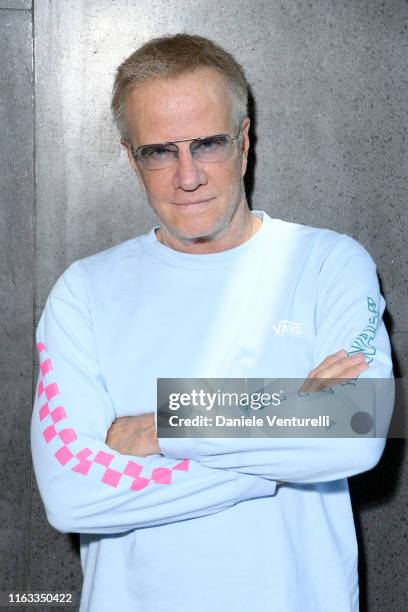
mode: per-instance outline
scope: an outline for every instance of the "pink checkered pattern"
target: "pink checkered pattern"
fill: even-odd
[[[96,454],[86,447],[75,453],[70,450],[69,445],[78,438],[75,431],[72,427],[63,428],[63,421],[68,418],[65,409],[61,404],[51,409],[49,402],[54,399],[53,405],[58,402],[59,391],[57,384],[53,380],[53,369],[52,362],[48,355],[44,343],[38,343],[37,347],[40,363],[40,376],[37,391],[38,397],[41,401],[38,413],[40,422],[43,427],[42,434],[46,443],[56,438],[61,445],[53,455],[62,466],[75,459],[75,464],[71,467],[71,471],[87,476],[93,463],[106,467],[100,482],[116,488],[124,474],[132,479],[128,489],[136,491],[143,489],[152,483],[161,484],[171,484],[174,470],[187,472],[189,468],[189,460],[183,460],[177,463],[170,468],[164,467],[155,468],[149,477],[141,477],[143,466],[133,461],[128,461],[123,471],[114,469],[111,465],[115,455],[100,449]],[[58,431],[55,426],[58,422]]]

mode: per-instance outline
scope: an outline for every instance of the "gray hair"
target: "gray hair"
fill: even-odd
[[[113,87],[111,106],[114,121],[122,139],[128,142],[130,137],[124,107],[127,94],[140,83],[157,78],[168,78],[191,73],[199,68],[208,67],[215,69],[226,79],[230,95],[231,113],[231,119],[237,127],[248,114],[248,84],[242,67],[231,54],[212,41],[201,36],[181,33],[174,35],[164,36],[150,40],[139,48],[120,64],[117,69]]]

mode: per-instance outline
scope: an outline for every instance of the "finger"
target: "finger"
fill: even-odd
[[[350,367],[361,363],[365,362],[365,356],[361,353],[350,356],[346,355],[330,362],[331,363],[327,363],[322,362],[318,367],[311,371],[308,377],[311,378],[320,378],[333,377],[337,375],[336,372],[340,373]]]
[[[338,369],[351,367],[349,365],[354,365],[365,361],[365,357],[362,353],[358,353],[350,356],[347,355],[336,360],[336,361],[319,368],[319,370],[323,372],[327,370],[327,368],[338,368]]]
[[[365,370],[368,368],[368,364],[364,362],[353,366],[343,370],[340,374],[330,377],[307,379],[305,380],[299,392],[316,392],[347,381],[354,379]]]
[[[338,360],[342,359],[347,356],[347,351],[343,349],[328,356],[319,364],[309,372],[308,376],[311,377],[316,377],[316,376],[320,370],[326,368],[327,366],[337,362]]]
[[[335,353],[328,356],[322,361],[320,365],[333,363],[347,356],[347,351],[343,349],[340,350]]]
[[[320,370],[314,378],[341,378],[346,375],[348,375],[348,371],[353,368],[357,368],[362,365],[366,365],[366,361],[364,355],[359,354],[350,357],[346,357],[327,367]]]

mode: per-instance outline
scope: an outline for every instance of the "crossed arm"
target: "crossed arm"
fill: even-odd
[[[385,444],[383,439],[315,439],[219,440],[185,452],[179,440],[157,439],[152,415],[115,419],[115,409],[103,382],[95,349],[90,306],[87,300],[88,282],[83,266],[78,262],[68,269],[55,285],[37,328],[37,343],[40,360],[40,369],[31,426],[31,446],[36,479],[49,522],[60,531],[108,534],[174,522],[222,511],[241,501],[274,495],[277,481],[312,483],[347,477],[371,468],[378,462]],[[341,263],[334,275],[331,267],[321,283],[316,312],[316,349],[313,362],[321,364],[310,372],[304,390],[318,390],[323,378],[329,383],[331,378],[350,378],[359,374],[386,377],[392,376],[389,342],[381,317],[385,304],[380,295],[374,266],[365,253],[357,252],[345,263],[337,252],[332,255]],[[372,361],[368,369],[362,356],[368,352],[358,349],[360,356],[351,357],[342,352],[333,354],[339,347],[346,347],[349,355],[359,346],[367,316],[367,295],[376,305],[376,343],[369,346]],[[383,406],[387,419],[391,416],[389,406]]]
[[[121,453],[140,456],[147,456],[161,453],[160,442],[156,436],[155,413],[145,413],[140,415],[123,417],[116,419],[108,430],[106,444],[111,448]],[[314,368],[309,374],[301,388],[300,392],[315,392],[326,388],[342,379],[350,380],[360,375],[368,366],[363,354],[359,353],[348,356],[347,351],[343,349],[325,358],[316,368]]]

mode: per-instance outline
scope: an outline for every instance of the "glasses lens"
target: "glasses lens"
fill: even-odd
[[[233,143],[230,136],[222,134],[223,135],[218,135],[193,141],[191,145],[191,151],[195,159],[200,162],[212,162],[225,161],[231,157],[233,150]]]
[[[158,169],[167,167],[173,164],[177,158],[178,154],[178,147],[175,145],[170,144],[166,145],[147,145],[140,148],[137,152],[137,158],[143,166],[149,169]]]

